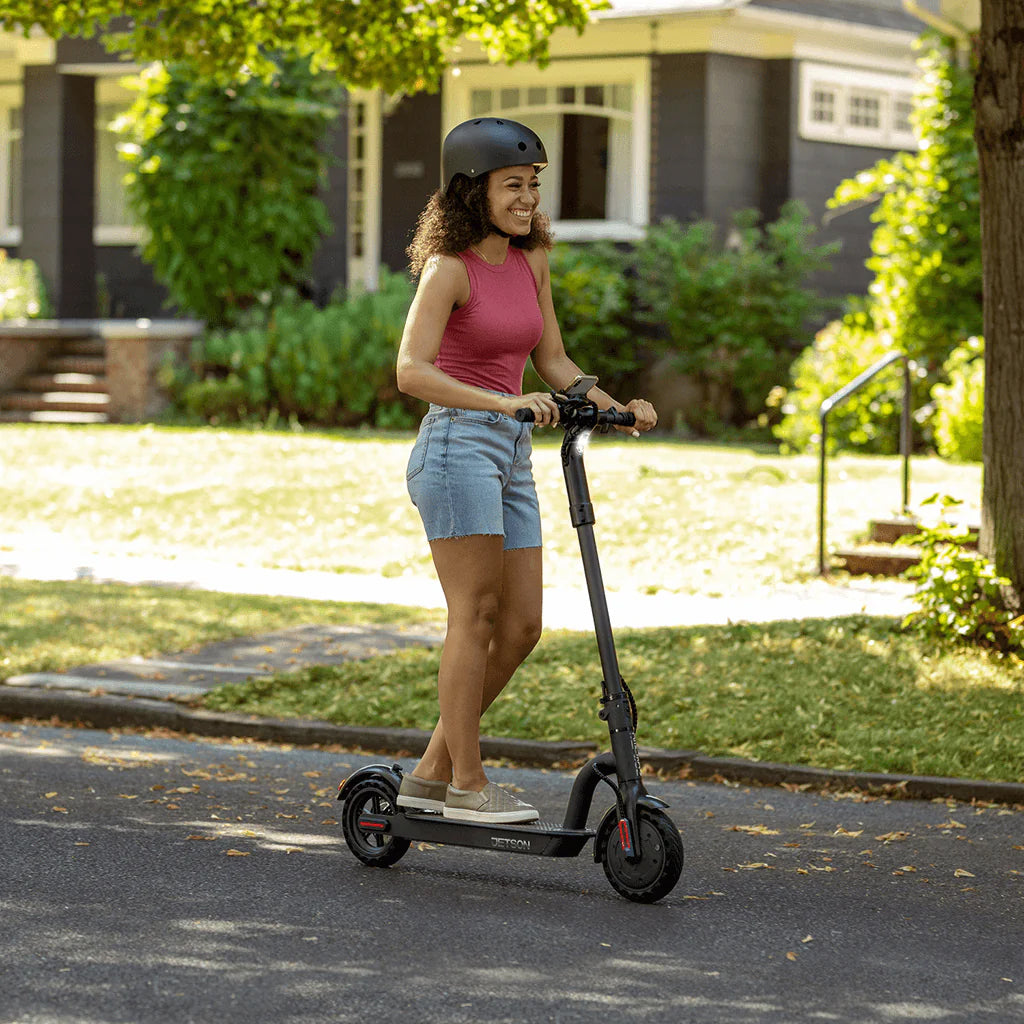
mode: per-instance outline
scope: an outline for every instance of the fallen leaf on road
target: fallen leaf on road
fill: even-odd
[[[804,944],[809,943],[813,941],[813,936],[809,934],[800,941]]]
[[[52,799],[54,798],[59,794],[55,791],[45,793],[44,799]]]
[[[977,877],[972,873],[962,868],[958,868],[954,873],[954,877],[965,877],[972,878]]]
[[[68,813],[68,809],[66,807],[58,806],[52,806],[52,811],[60,813]]]
[[[250,853],[237,850],[233,849],[226,850],[226,855],[234,857],[246,857],[250,855]]]
[[[885,842],[902,841],[909,838],[909,833],[902,831],[894,831],[874,837],[878,841]]]
[[[736,825],[727,827],[729,831],[741,832],[752,835],[763,835],[768,836],[780,834],[779,830],[771,829],[764,825]]]
[[[215,841],[216,837],[204,835],[196,834],[191,834],[187,836],[187,840],[211,841]]]
[[[770,869],[774,869],[772,866],[764,862],[754,862],[750,863],[737,865],[738,869],[745,870]]]
[[[858,837],[863,834],[864,829],[853,831],[846,830],[843,826],[839,826],[834,833],[834,835],[839,836]]]
[[[794,952],[786,952],[786,958],[791,961],[796,961],[798,958],[798,954]]]

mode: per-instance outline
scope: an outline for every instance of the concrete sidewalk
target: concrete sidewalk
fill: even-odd
[[[374,728],[211,712],[196,706],[204,694],[216,686],[319,664],[333,664],[411,645],[438,645],[443,639],[442,627],[346,626],[304,626],[210,645],[196,650],[82,666],[68,672],[31,674],[9,679],[0,688],[0,716],[68,721],[100,728],[162,728],[205,736],[236,737],[303,745],[328,744],[392,754],[416,754],[424,748],[428,734],[419,730]],[[245,568],[184,560],[93,556],[76,560],[52,551],[48,554],[0,553],[0,575],[45,580],[71,579],[194,588],[223,592],[279,595],[336,601],[356,601],[438,609],[441,619],[444,599],[436,580]],[[912,609],[910,585],[902,581],[850,580],[834,583],[819,579],[729,598],[705,598],[689,595],[612,592],[608,596],[612,624],[615,628],[759,622],[865,614],[899,618]],[[770,785],[855,788],[911,797],[1024,803],[1024,784],[836,771],[705,756],[699,752],[644,749],[644,762],[654,769],[685,773],[692,778],[714,778]],[[594,754],[592,745],[483,737],[484,756],[535,765],[567,764]],[[592,630],[590,602],[583,588],[545,588],[545,627]]]
[[[180,587],[230,593],[272,595],[346,602],[364,602],[444,610],[444,596],[434,575],[397,577],[245,567],[206,560],[115,556],[51,549],[44,552],[24,550],[0,551],[0,575],[39,580],[81,580]],[[912,610],[912,584],[902,580],[849,579],[837,583],[815,578],[807,582],[716,597],[672,593],[613,590],[606,594],[612,623],[615,628],[715,624],[811,618],[828,618],[859,614],[900,617]],[[593,620],[581,573],[579,585],[544,587],[544,627],[591,630]]]

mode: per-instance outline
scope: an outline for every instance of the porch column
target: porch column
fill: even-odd
[[[22,239],[18,255],[35,261],[40,269],[57,318],[96,316],[96,265],[93,238],[95,158],[95,86],[93,77],[61,74],[52,64],[24,68],[23,175]]]

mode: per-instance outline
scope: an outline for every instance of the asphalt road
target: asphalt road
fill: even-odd
[[[0,724],[0,1024],[111,1024],[395,1021],[426,1022],[585,1022],[607,1020],[721,1024],[796,1022],[1024,1021],[1024,812],[1001,807],[885,800],[706,784],[652,781],[683,833],[687,860],[679,887],[659,906],[638,906],[618,898],[589,856],[560,861],[449,848],[416,849],[390,870],[364,868],[344,849],[334,795],[339,779],[371,758],[336,752]],[[521,786],[548,818],[560,819],[569,780],[561,773],[494,768],[492,778]]]

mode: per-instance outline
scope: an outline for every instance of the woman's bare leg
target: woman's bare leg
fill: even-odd
[[[452,779],[456,788],[481,790],[487,781],[479,755],[479,719],[537,643],[541,633],[542,553],[540,547],[501,552],[501,537],[469,537],[431,543],[435,562],[449,608],[448,631],[442,656],[438,682],[441,716],[414,775],[427,779]]]

